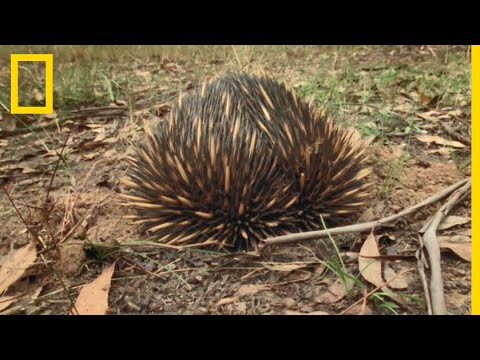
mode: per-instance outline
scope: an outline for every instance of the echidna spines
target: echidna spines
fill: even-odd
[[[321,227],[320,214],[329,224],[336,224],[359,209],[368,194],[368,185],[362,179],[369,174],[363,167],[363,153],[359,144],[353,141],[353,134],[344,131],[330,121],[325,120],[281,85],[270,79],[243,75],[232,75],[216,81],[205,84],[191,96],[183,96],[166,121],[151,129],[146,129],[146,141],[139,146],[136,156],[130,159],[131,171],[125,184],[134,191],[129,204],[138,210],[137,218],[162,242],[178,245],[211,240],[224,244],[253,245],[261,238],[296,231],[317,229]]]

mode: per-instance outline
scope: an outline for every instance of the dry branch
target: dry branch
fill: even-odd
[[[263,239],[260,244],[262,248],[266,246],[276,245],[302,241],[322,238],[331,235],[366,232],[370,231],[374,228],[380,228],[400,218],[404,217],[413,213],[419,209],[426,206],[443,199],[459,188],[472,181],[469,179],[465,179],[424,200],[420,203],[412,207],[406,209],[397,214],[375,221],[364,223],[345,226],[322,230],[297,233]]]
[[[431,220],[426,223],[429,225],[421,229],[423,244],[427,251],[429,256],[430,267],[431,271],[430,284],[429,288],[432,308],[432,313],[435,315],[443,315],[447,314],[441,269],[441,263],[440,248],[436,236],[437,228],[453,207],[461,201],[469,192],[471,188],[471,179],[469,179],[463,186],[454,193],[451,197],[434,215]]]

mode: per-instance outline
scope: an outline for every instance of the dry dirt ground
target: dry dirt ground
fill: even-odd
[[[260,254],[251,252],[228,254],[205,249],[167,249],[149,241],[147,234],[124,218],[130,211],[117,195],[125,190],[118,180],[128,167],[123,158],[131,151],[130,144],[141,138],[144,121],[161,121],[175,102],[179,90],[187,92],[199,85],[203,78],[234,70],[268,74],[285,81],[308,101],[316,101],[327,115],[348,127],[354,126],[369,145],[369,164],[373,169],[371,179],[375,187],[372,201],[361,217],[365,220],[382,218],[414,205],[449,186],[470,176],[470,84],[461,80],[470,76],[469,48],[463,47],[388,47],[346,48],[294,47],[257,58],[255,51],[238,47],[229,58],[214,55],[206,59],[125,56],[117,59],[98,58],[95,65],[105,76],[97,76],[88,91],[73,93],[72,87],[90,79],[81,78],[56,87],[62,105],[55,116],[12,116],[3,110],[0,128],[0,267],[11,253],[29,244],[34,231],[43,242],[36,245],[37,259],[0,297],[0,314],[65,314],[69,312],[82,287],[97,278],[106,267],[115,262],[108,300],[108,314],[177,314],[427,314],[423,288],[417,267],[418,232],[443,202],[436,203],[375,232],[384,279],[403,272],[389,287],[395,296],[378,289],[359,273],[359,253],[368,234],[348,234],[334,237],[339,249],[335,251],[327,240],[272,247]],[[456,249],[442,248],[442,270],[448,311],[452,314],[469,314],[471,309],[470,228],[471,206],[468,198],[452,210],[450,221],[437,235],[458,243]],[[64,74],[90,60],[67,58],[57,64],[65,67]],[[9,83],[9,64],[0,62],[0,83]]]

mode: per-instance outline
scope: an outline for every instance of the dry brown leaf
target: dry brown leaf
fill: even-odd
[[[318,303],[325,304],[329,304],[334,303],[342,299],[347,294],[347,290],[351,289],[352,283],[348,280],[346,285],[341,279],[337,279],[325,292],[315,297],[314,301]],[[348,287],[349,289],[345,288]]]
[[[50,120],[55,119],[57,118],[57,114],[54,112],[52,113],[43,115],[45,118]]]
[[[458,216],[447,216],[438,227],[438,230],[444,230],[458,225],[462,225],[470,222],[471,220],[470,218]]]
[[[118,155],[118,154],[117,150],[112,148],[113,149],[110,149],[106,151],[101,155],[106,158],[112,158],[116,156],[114,155]]]
[[[358,223],[370,222],[375,220],[376,219],[376,215],[373,208],[369,207],[371,208],[366,209],[361,215],[358,220]]]
[[[374,233],[372,231],[365,241],[361,248],[358,260],[359,260],[359,269],[363,277],[368,281],[373,284],[377,286],[382,286],[384,282],[382,278],[381,271],[381,261],[373,259],[366,258],[363,256],[378,256],[380,255]]]
[[[86,127],[90,129],[103,129],[105,128],[105,124],[85,124]],[[103,132],[103,130],[98,131],[92,130],[94,132]]]
[[[441,249],[442,248],[447,248],[451,250],[456,254],[466,261],[471,262],[471,244],[467,243],[466,243],[443,242],[439,244]]]
[[[374,313],[373,312],[371,308],[365,305],[365,306],[362,304],[357,304],[344,313],[346,315],[371,315]]]
[[[100,134],[99,132],[93,141],[96,142],[100,142],[102,141],[107,137],[108,133],[106,132],[101,132]]]
[[[271,286],[260,284],[245,284],[247,285],[242,285],[236,292],[236,297],[240,298],[241,297],[248,295],[252,295],[257,293],[261,291],[269,290]]]
[[[24,166],[26,167],[23,167],[22,172],[23,174],[34,173],[39,171],[39,170],[28,167]]]
[[[12,296],[8,296],[0,297],[0,312],[9,307],[14,301],[16,296],[14,295]]]
[[[438,121],[441,117],[442,116],[446,115],[445,114],[439,111],[434,110],[430,110],[425,112],[420,112],[416,113],[416,117],[417,116],[424,120],[429,121]]]
[[[429,135],[416,135],[416,138],[420,141],[424,143],[433,143],[439,145],[448,146],[456,148],[465,148],[465,145],[457,141],[450,141],[443,138],[439,136]]]
[[[404,289],[408,288],[408,283],[405,278],[404,276],[398,276],[398,274],[387,264],[385,264],[384,269],[384,276],[386,281],[389,281],[389,287],[393,289]]]
[[[407,95],[410,99],[416,102],[419,102],[420,98],[420,95],[415,91],[413,91],[408,94],[408,95],[403,93],[403,95]]]
[[[316,267],[314,272],[316,273],[314,274],[320,275],[324,273],[326,269],[327,269],[325,264],[321,263],[318,267]]]
[[[30,242],[29,244],[6,255],[6,257],[3,261],[2,260],[3,264],[0,268],[0,294],[3,294],[5,290],[22,276],[27,269],[33,264],[37,256],[34,242]]]
[[[438,149],[431,149],[426,151],[426,153],[433,154],[437,154],[441,155],[446,158],[449,159],[452,150],[447,148],[440,148]]]
[[[285,310],[284,313],[286,315],[330,315],[329,313],[322,311],[315,311],[308,313],[296,312],[298,311]]]
[[[448,115],[450,115],[454,117],[461,117],[465,114],[459,109],[455,109],[457,110],[448,111]]]
[[[375,108],[365,105],[364,105],[360,107],[358,111],[359,114],[369,114],[374,112],[375,110]]]
[[[423,94],[420,94],[420,104],[423,106],[431,106],[435,105],[438,101],[439,100],[439,96],[437,95],[433,97]]]
[[[238,300],[238,297],[227,297],[229,298],[224,298],[220,300],[216,303],[216,307],[217,306],[225,305],[233,303],[237,300]]]
[[[83,158],[87,160],[91,160],[98,156],[101,153],[97,152],[93,152],[93,153],[84,154],[83,157]]]
[[[403,104],[411,100],[410,99],[409,97],[402,94],[401,94],[395,98],[395,102],[398,104]]]
[[[310,264],[302,263],[297,263],[294,262],[290,263],[263,263],[262,265],[268,269],[270,270],[284,272],[289,272],[303,268],[308,266]]]
[[[76,302],[75,307],[79,315],[105,315],[108,309],[108,297],[111,284],[111,280],[115,267],[115,263],[114,263],[105,269],[100,276],[90,283],[84,286],[80,292]]]
[[[472,230],[470,229],[467,229],[460,231],[456,234],[460,236],[464,236],[471,237],[472,235]]]
[[[118,137],[115,137],[113,136],[108,138],[102,141],[104,142],[102,143],[106,144],[117,143],[118,141]]]
[[[459,234],[457,235],[437,236],[437,240],[440,242],[444,241],[456,243],[471,243],[471,235],[463,234]]]
[[[445,236],[439,236],[437,239],[439,243],[440,248],[446,249],[445,248],[449,249],[466,261],[471,262],[471,238],[464,236],[457,235],[459,236],[451,236],[453,237]]]
[[[396,112],[407,113],[411,113],[413,109],[413,104],[409,102],[407,103],[405,103],[397,105],[392,108],[392,110]]]

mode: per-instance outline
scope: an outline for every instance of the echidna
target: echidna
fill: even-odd
[[[128,158],[132,168],[124,182],[132,191],[132,195],[124,195],[132,207],[137,209],[137,215],[132,216],[145,225],[149,233],[163,243],[175,245],[189,245],[199,243],[211,243],[238,248],[255,247],[260,239],[295,232],[323,229],[321,216],[329,226],[340,224],[360,209],[368,196],[368,186],[364,181],[369,172],[364,166],[364,147],[353,138],[353,131],[348,132],[319,115],[313,106],[308,106],[283,85],[267,77],[235,74],[206,83],[191,95],[181,98],[167,119],[154,128],[146,128],[146,140],[137,147],[136,155]]]

